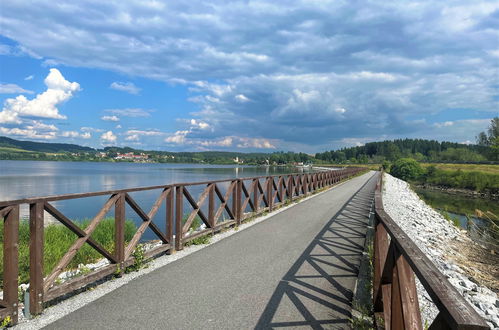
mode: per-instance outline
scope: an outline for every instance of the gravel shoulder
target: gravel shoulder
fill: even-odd
[[[419,198],[406,182],[385,174],[383,189],[383,202],[385,210],[448,279],[451,284],[467,299],[474,308],[487,322],[492,329],[499,329],[499,300],[496,293],[486,287],[475,282],[467,276],[461,265],[455,262],[457,251],[451,248],[457,244],[472,244],[465,232],[457,228]],[[438,310],[421,284],[417,281],[419,300],[423,323],[431,323],[438,313]]]

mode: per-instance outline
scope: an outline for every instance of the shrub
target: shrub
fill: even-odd
[[[406,181],[411,180],[415,180],[419,178],[424,174],[424,170],[421,166],[416,160],[409,158],[401,158],[394,162],[395,163],[391,166],[390,173],[394,176],[401,179]]]

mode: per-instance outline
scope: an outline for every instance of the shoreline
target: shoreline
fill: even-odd
[[[499,193],[481,192],[469,189],[457,188],[447,187],[435,185],[428,184],[414,184],[413,186],[416,188],[425,189],[431,191],[436,191],[444,193],[451,195],[466,196],[479,199],[484,199],[494,201],[499,200]]]

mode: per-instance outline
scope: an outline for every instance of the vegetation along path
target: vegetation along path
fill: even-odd
[[[352,301],[368,223],[377,176],[370,172],[349,181],[326,192],[275,215],[267,220],[176,261],[139,278],[49,325],[47,329],[76,329],[85,328],[106,329],[125,328],[206,329],[227,329],[290,327],[307,326],[317,329],[326,328],[349,327]]]

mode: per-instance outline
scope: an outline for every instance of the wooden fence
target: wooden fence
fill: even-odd
[[[30,269],[29,280],[29,298],[30,314],[35,315],[42,313],[45,303],[84,287],[89,284],[123,270],[134,263],[133,252],[147,228],[151,229],[162,244],[144,253],[146,258],[154,257],[161,253],[170,253],[175,250],[182,250],[184,244],[197,237],[218,232],[225,227],[237,225],[248,218],[264,212],[268,212],[298,197],[307,195],[320,189],[331,186],[366,170],[361,168],[345,168],[347,169],[326,171],[307,174],[295,174],[176,184],[89,193],[70,194],[0,202],[0,218],[4,220],[3,281],[3,297],[0,301],[0,320],[10,315],[13,325],[18,321],[18,234],[20,217],[19,213],[20,205],[29,204],[30,241],[29,246]],[[48,276],[44,277],[44,217],[45,211],[78,236],[76,240]],[[84,230],[56,208],[52,203],[57,201],[87,198],[97,196],[109,196],[106,202]],[[83,276],[58,284],[58,278],[85,243],[89,245],[110,262],[110,264]],[[99,224],[114,207],[114,251],[108,251],[91,236]],[[149,212],[144,211],[132,197],[131,192],[156,190],[161,191]],[[126,204],[143,220],[131,240],[126,245],[125,234]],[[202,219],[205,229],[192,233],[188,231],[196,218]],[[196,186],[202,186],[203,190],[198,199],[194,199],[190,192]],[[154,221],[156,216],[166,226],[163,232]],[[164,202],[166,212],[161,216],[156,215]],[[185,215],[184,203],[190,206],[192,210]],[[223,213],[228,215],[227,219],[221,219]]]
[[[438,315],[429,327],[430,330],[437,329],[489,329],[485,322],[427,257],[383,209],[382,196],[382,177],[381,175],[375,191],[375,211],[374,266],[374,310],[377,320],[382,319],[385,329],[422,329],[421,315],[415,281],[414,273],[424,287],[439,311]]]

